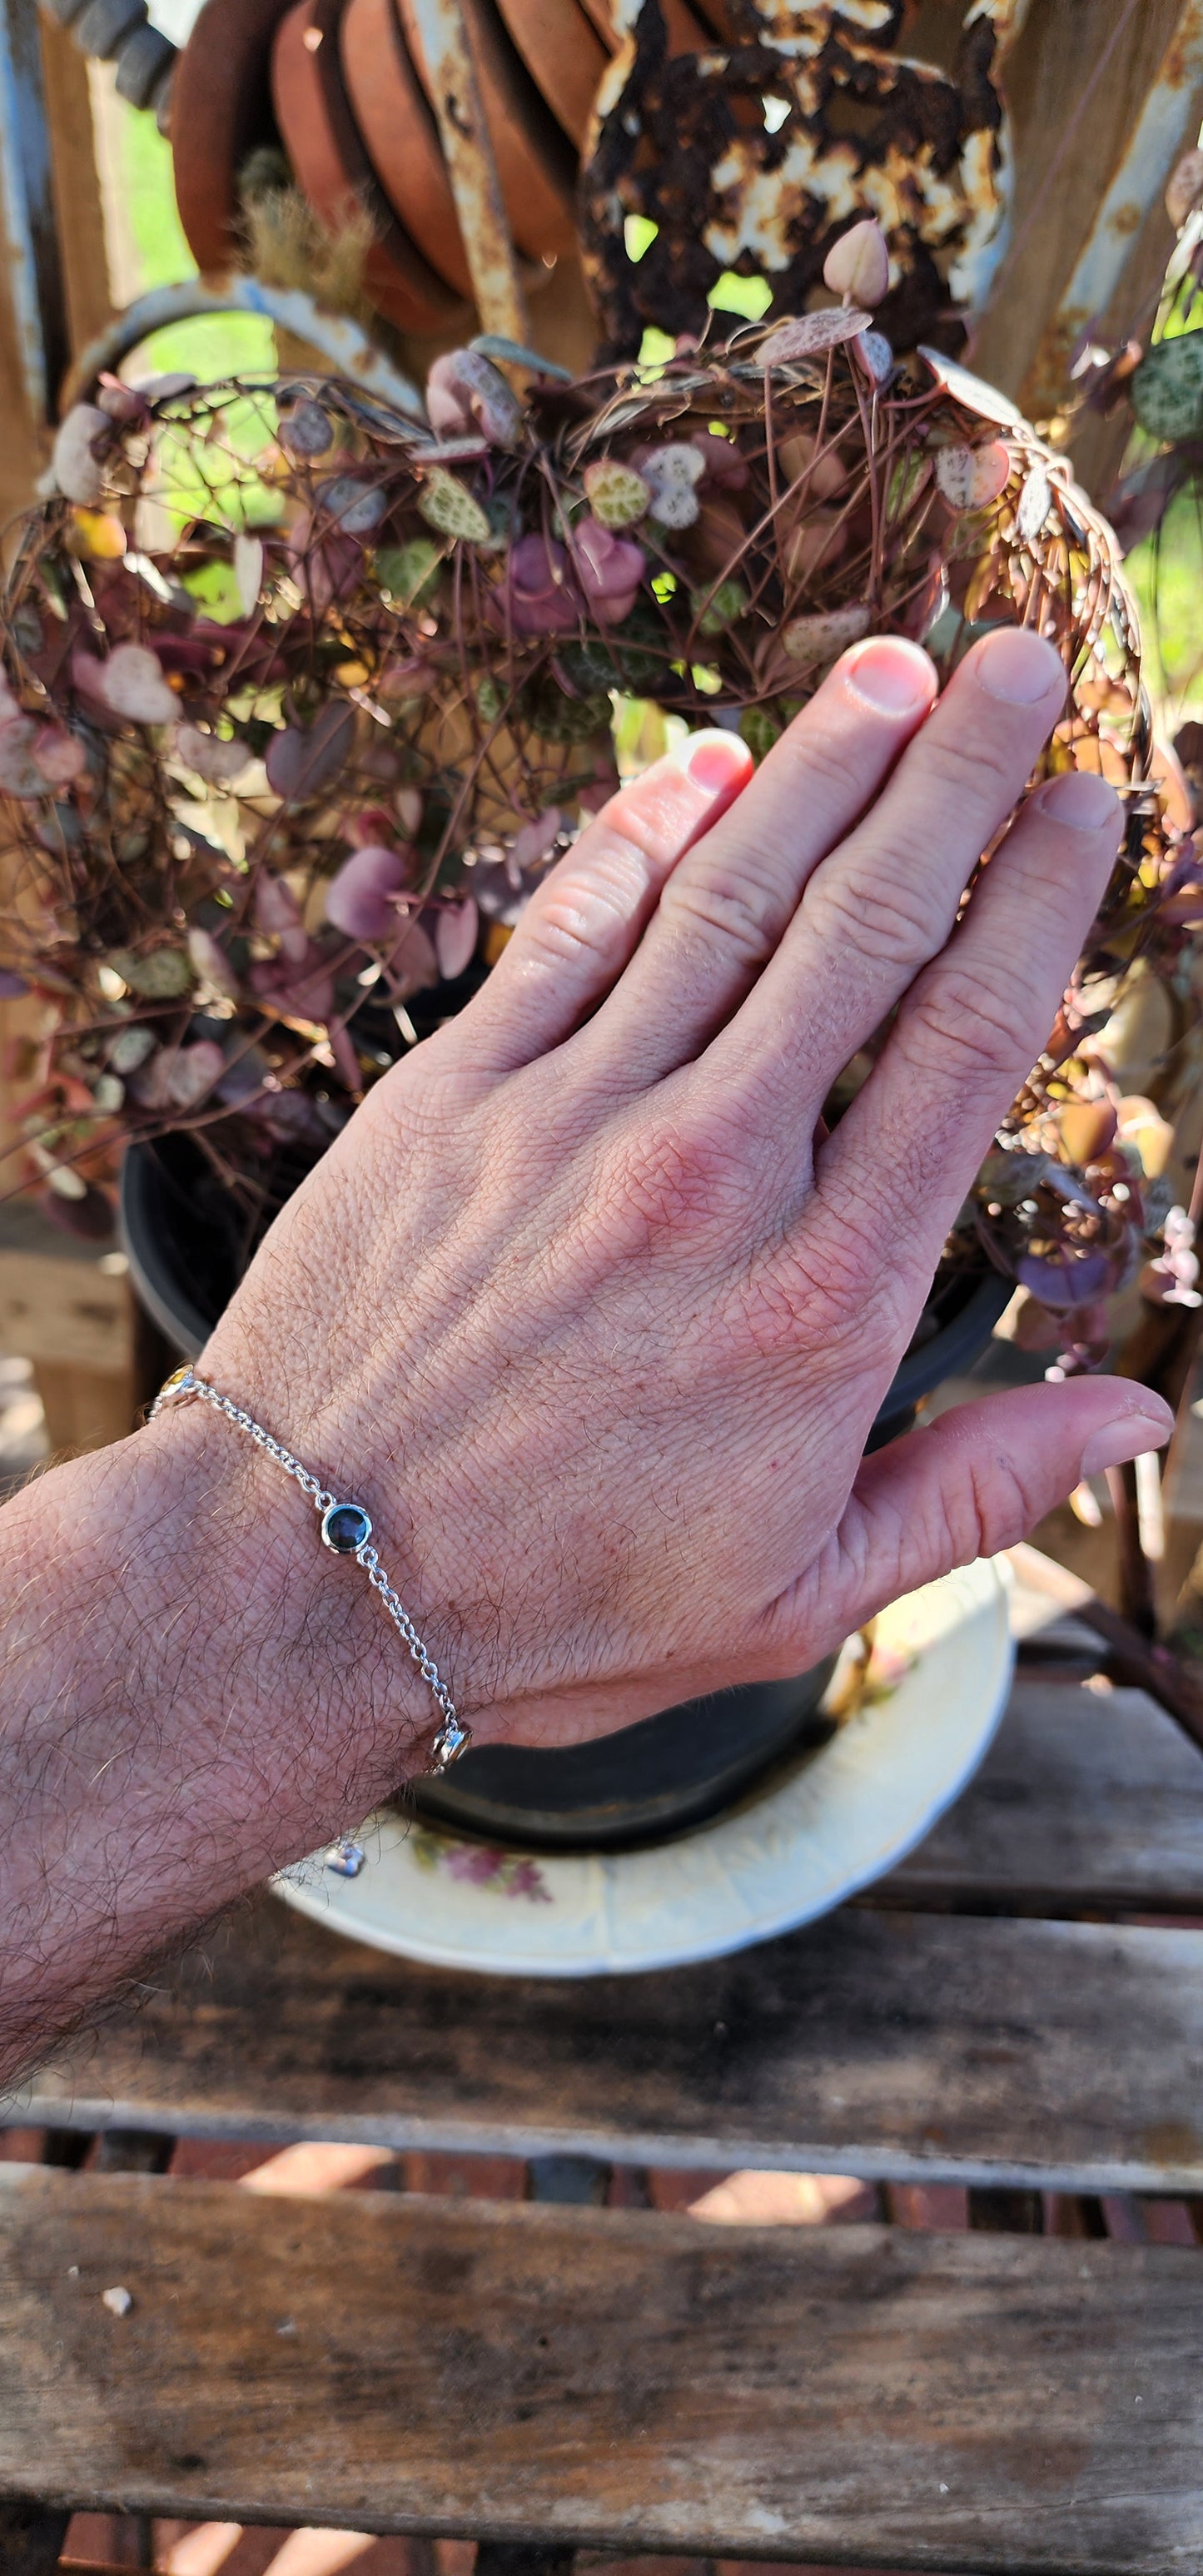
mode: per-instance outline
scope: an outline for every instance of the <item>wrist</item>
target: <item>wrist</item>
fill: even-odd
[[[322,1545],[320,1515],[308,1494],[238,1426],[200,1399],[170,1406],[136,1437],[138,1486],[147,1492],[155,1525],[145,1577],[150,1602],[170,1601],[186,1583],[201,1632],[200,1654],[189,1657],[187,1697],[225,1710],[224,1723],[243,1737],[257,1801],[270,1791],[275,1830],[307,1844],[362,1814],[414,1767],[421,1768],[441,1714],[355,1559]]]

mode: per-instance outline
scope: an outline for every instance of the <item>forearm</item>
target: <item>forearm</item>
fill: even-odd
[[[197,1407],[181,1408],[118,1446],[76,1461],[29,1485],[0,1514],[0,1597],[4,1626],[4,1686],[0,1717],[0,1828],[7,1925],[0,2016],[0,2076],[9,2077],[148,1958],[282,1865],[360,1819],[407,1769],[407,1745],[431,1722],[423,1691],[356,1566],[325,1556],[305,1499],[231,1429]]]

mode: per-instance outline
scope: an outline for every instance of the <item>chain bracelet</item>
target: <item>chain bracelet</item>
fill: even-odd
[[[454,1704],[437,1666],[391,1582],[371,1541],[372,1523],[364,1507],[340,1500],[246,1410],[184,1365],[167,1379],[148,1411],[152,1422],[165,1404],[194,1397],[204,1401],[246,1435],[297,1484],[320,1516],[322,1542],[335,1553],[353,1556],[364,1571],[439,1708],[442,1722],[432,1744],[431,1771],[444,1773],[471,1742],[471,1729],[459,1721]]]

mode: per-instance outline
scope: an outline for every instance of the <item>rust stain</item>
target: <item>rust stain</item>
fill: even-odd
[[[1198,0],[1190,0],[1167,48],[1159,75],[1159,86],[1171,91],[1176,89],[1186,91],[1193,87],[1196,76],[1192,56],[1203,32],[1203,9]]]
[[[1194,2125],[1186,2120],[1169,2119],[1149,2125],[1141,2134],[1142,2149],[1150,2162],[1165,2169],[1196,2168],[1203,2162],[1203,2139]]]
[[[612,358],[636,355],[644,326],[699,333],[708,322],[707,296],[724,270],[769,278],[777,312],[800,312],[821,283],[823,262],[834,238],[861,215],[877,216],[891,244],[891,287],[877,320],[898,347],[931,338],[953,349],[964,337],[960,308],[979,302],[1006,211],[1009,162],[996,62],[1023,11],[1024,0],[997,0],[967,9],[954,74],[895,52],[905,21],[904,0],[828,0],[800,11],[777,0],[727,0],[733,40],[721,50],[672,56],[657,0],[649,0],[633,19],[598,100],[582,180],[585,264]],[[648,218],[658,233],[637,266],[624,252],[622,217]]]
[[[1120,239],[1136,236],[1142,226],[1145,210],[1133,201],[1129,200],[1115,209],[1109,219],[1109,230]]]

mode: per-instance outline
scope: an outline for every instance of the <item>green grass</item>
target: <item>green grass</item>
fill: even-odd
[[[1154,702],[1164,705],[1171,728],[1187,714],[1203,715],[1203,495],[1187,493],[1171,507],[1157,541],[1145,541],[1127,557],[1125,568],[1138,597],[1144,632],[1146,681]]]
[[[119,101],[114,102],[116,152],[126,218],[136,260],[138,294],[157,287],[185,282],[198,274],[179,220],[175,199],[170,148],[150,116]],[[275,370],[275,339],[271,325],[255,316],[231,314],[176,324],[149,337],[138,353],[139,371],[188,372],[207,383],[232,374]]]

